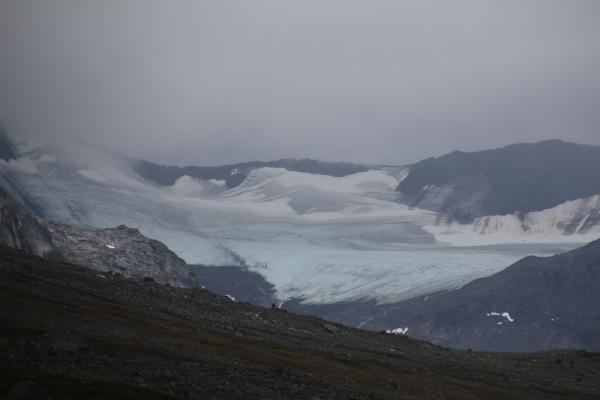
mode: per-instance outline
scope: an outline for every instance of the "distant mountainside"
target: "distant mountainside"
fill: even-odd
[[[409,205],[442,213],[459,222],[472,222],[476,217],[493,215],[520,214],[548,209],[571,200],[590,197],[600,193],[600,147],[563,142],[558,140],[550,140],[532,144],[516,144],[497,149],[466,153],[462,152],[453,152],[438,158],[429,158],[410,166],[410,172],[398,187],[403,202]]]
[[[347,176],[359,172],[367,171],[371,168],[363,165],[341,162],[333,163],[307,159],[282,159],[273,161],[256,161],[219,166],[202,167],[196,166],[181,167],[173,166],[165,166],[141,160],[136,160],[131,163],[132,168],[144,178],[161,185],[172,185],[180,178],[186,175],[193,178],[204,180],[224,180],[227,187],[232,188],[241,184],[253,169],[266,167],[283,168],[289,171],[302,172],[340,177]]]
[[[285,303],[288,308],[371,329],[408,329],[409,335],[430,333],[418,324],[428,322],[421,314],[406,322],[407,314],[397,312],[398,302],[466,284],[477,278],[489,276],[528,254],[555,254],[600,237],[600,195],[568,201],[553,208],[516,215],[477,217],[473,224],[437,224],[445,218],[444,212],[433,212],[397,203],[399,194],[404,202],[406,194],[395,190],[411,176],[413,167],[372,169],[351,174],[351,167],[329,170],[329,174],[350,174],[342,176],[327,175],[325,166],[318,173],[298,172],[272,167],[248,167],[246,173],[227,165],[220,173],[244,177],[242,182],[230,189],[217,174],[205,179],[184,175],[170,185],[157,184],[150,175],[140,176],[126,156],[71,143],[59,146],[34,148],[19,145],[16,159],[0,160],[0,185],[7,193],[0,203],[0,243],[30,252],[135,277],[147,277],[176,286],[193,286],[196,282],[187,263],[203,265],[194,268],[209,289],[257,304]],[[534,345],[551,347],[596,345],[557,331],[562,341],[536,339]],[[512,245],[503,247],[446,247],[439,242],[480,244],[487,239]],[[513,318],[514,310],[490,308],[488,318],[503,318],[505,312]],[[470,339],[470,346],[496,346],[495,341],[480,343]],[[549,141],[553,145],[580,146]],[[551,187],[554,183],[549,177],[544,184]],[[309,161],[314,166],[332,164]],[[296,159],[289,168],[300,168]],[[425,336],[434,342],[440,338]],[[549,145],[541,143],[524,147]],[[461,241],[465,237],[473,242]]]
[[[101,271],[110,271],[133,277],[150,277],[159,282],[184,287],[197,286],[199,283],[193,273],[183,260],[161,243],[143,236],[137,229],[131,229],[124,226],[106,229],[89,229],[38,219],[19,209],[5,191],[0,188],[0,245],[23,250],[31,254],[87,265]]]
[[[504,270],[492,276],[476,280],[458,289],[416,298],[382,309],[383,314],[370,320],[366,328],[377,329],[393,326],[408,329],[407,334],[412,337],[455,348],[467,348],[500,351],[530,351],[563,348],[583,348],[596,351],[600,350],[600,239],[581,248],[548,258],[526,257]]]
[[[340,177],[320,173],[297,172],[271,167],[252,168],[238,186],[229,189],[223,179],[202,179],[183,175],[171,185],[158,184],[136,172],[127,156],[96,147],[73,143],[57,143],[42,147],[19,140],[17,159],[0,162],[0,184],[20,206],[34,216],[70,226],[98,230],[124,225],[161,242],[189,264],[242,267],[259,274],[274,287],[279,301],[298,299],[320,304],[365,299],[391,303],[456,286],[496,272],[529,253],[545,254],[547,246],[520,247],[521,243],[584,243],[600,237],[600,198],[581,199],[541,214],[523,218],[515,216],[499,221],[488,217],[475,227],[437,225],[444,215],[399,203],[396,189],[410,171],[411,166],[400,168],[376,168]],[[515,250],[459,247],[484,244],[519,243]],[[104,246],[100,254],[110,255],[119,252]],[[230,166],[223,173],[244,176]],[[452,251],[439,243],[457,244]],[[353,172],[342,169],[328,172],[338,174]],[[129,245],[114,245],[122,252]],[[269,296],[255,292],[267,302]]]

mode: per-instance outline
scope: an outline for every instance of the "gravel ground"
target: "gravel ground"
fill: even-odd
[[[0,248],[0,395],[8,396],[18,383],[35,381],[50,398],[71,399],[79,398],[281,399],[600,399],[600,354],[572,351],[524,354],[475,352],[450,350],[401,336],[360,330],[312,317],[235,302],[202,289],[184,289],[161,285],[149,279],[127,279],[117,274],[104,273],[56,261],[38,258],[12,249]]]

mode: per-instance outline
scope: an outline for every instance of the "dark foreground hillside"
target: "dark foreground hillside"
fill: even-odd
[[[0,248],[0,395],[7,395],[18,381],[23,389],[33,379],[50,398],[69,399],[81,398],[140,399],[178,398],[211,399],[571,399],[594,399],[600,397],[600,355],[583,352],[561,352],[530,354],[498,354],[448,350],[400,336],[358,330],[310,317],[238,303],[201,289],[178,289],[160,285],[148,280],[134,280],[28,255],[16,250]]]

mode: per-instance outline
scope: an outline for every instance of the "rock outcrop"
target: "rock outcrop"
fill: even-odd
[[[99,229],[91,229],[63,224],[36,218],[18,208],[6,192],[0,188],[0,245],[20,249],[32,254],[66,261],[77,264],[85,265],[101,271],[114,271],[130,277],[149,277],[160,283],[181,287],[192,287],[198,285],[198,281],[188,265],[161,242],[144,237],[139,230],[129,228],[123,225],[115,228]]]
[[[85,265],[103,271],[109,271],[121,273],[126,276],[149,277],[160,283],[181,287],[197,286],[198,282],[188,265],[165,245],[157,240],[150,239],[141,234],[139,230],[122,225],[115,228],[99,229],[89,229],[52,222],[45,222],[44,225],[50,235],[55,252],[63,259],[78,265]]]
[[[0,188],[0,244],[6,246],[24,250],[34,255],[43,256],[50,254],[53,249],[51,239],[45,227],[40,224],[38,220],[26,213],[21,212],[2,188]]]

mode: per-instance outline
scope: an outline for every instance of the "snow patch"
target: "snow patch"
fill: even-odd
[[[235,302],[236,301],[235,297],[228,294],[227,294],[224,296],[230,300]]]
[[[500,313],[496,312],[489,312],[491,313],[487,313],[486,316],[491,317],[495,316],[499,316],[504,318],[509,322],[513,322],[515,321],[510,315],[508,312],[504,312]],[[499,322],[498,325],[501,325],[502,323],[503,322]]]
[[[280,168],[265,168],[253,169],[244,181],[237,187],[228,190],[224,181],[210,180],[203,181],[186,176],[179,178],[172,187],[163,188],[157,194],[166,201],[179,203],[188,207],[237,211],[263,217],[290,218],[306,222],[348,221],[352,220],[396,218],[424,223],[433,223],[436,214],[423,210],[413,210],[406,206],[395,202],[398,180],[385,170],[372,170],[339,177],[290,171]]]
[[[226,185],[226,181],[224,180],[211,179],[207,181],[214,186],[219,186],[224,187]]]
[[[400,328],[402,327],[394,329],[388,330],[386,330],[386,333],[390,334],[405,335],[407,334],[408,328],[409,327]]]
[[[213,179],[207,180],[203,180],[184,175],[176,180],[174,184],[171,187],[171,192],[176,195],[187,197],[200,197],[205,196],[209,197],[225,190],[225,181]]]
[[[600,194],[591,197],[568,201],[550,209],[527,213],[521,216],[514,214],[487,216],[476,218],[471,224],[463,224],[442,218],[433,225],[425,225],[424,229],[435,236],[437,241],[457,246],[468,246],[487,245],[507,243],[585,243],[590,242],[600,237],[600,225],[596,224],[590,227],[586,225],[589,216],[600,211]]]

